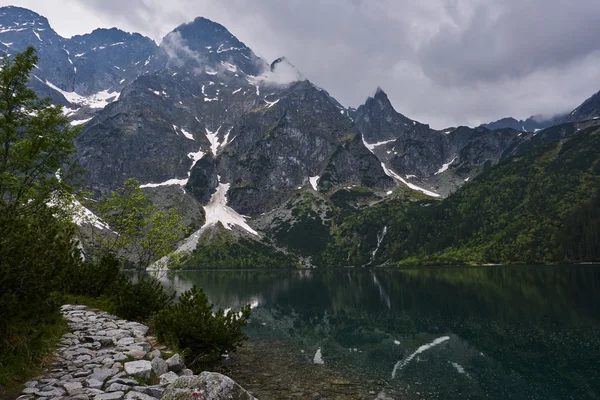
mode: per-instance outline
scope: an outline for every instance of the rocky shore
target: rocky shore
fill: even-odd
[[[155,337],[147,336],[149,328],[143,324],[123,320],[108,313],[77,305],[64,305],[61,310],[68,322],[71,332],[64,335],[56,352],[53,364],[42,376],[26,383],[19,400],[69,399],[78,400],[120,400],[191,399],[206,400],[210,399],[249,400],[255,399],[252,395],[228,377],[217,373],[206,372],[196,375],[185,366],[183,358],[166,347],[157,342]]]

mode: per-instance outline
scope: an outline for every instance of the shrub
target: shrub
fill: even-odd
[[[244,306],[239,313],[225,312],[222,308],[213,313],[214,304],[209,303],[208,298],[202,289],[198,289],[195,287],[183,293],[180,298],[178,303],[173,304],[161,311],[153,318],[152,323],[159,340],[180,351],[189,359],[188,366],[197,367],[200,363],[214,360],[222,354],[233,351],[247,339],[242,329],[246,326],[251,313],[250,306]]]
[[[122,275],[109,290],[109,295],[114,304],[112,312],[123,318],[131,320],[145,320],[172,304],[175,296],[175,292],[168,293],[158,280],[152,277],[143,276],[138,282],[132,283],[126,276]]]
[[[92,297],[98,297],[102,295],[118,280],[121,273],[120,268],[120,263],[113,254],[106,254],[96,263],[90,262],[86,262],[75,264],[69,271],[69,279],[65,281],[65,291],[70,294],[75,295],[82,295]]]
[[[73,266],[69,271],[71,279],[65,281],[65,292],[74,297],[66,298],[71,301],[83,302],[93,307],[99,307],[120,317],[132,320],[145,320],[172,303],[175,296],[175,292],[168,293],[157,279],[143,275],[138,282],[133,283],[129,277],[121,272],[120,263],[114,255],[106,253],[97,263],[87,262]]]

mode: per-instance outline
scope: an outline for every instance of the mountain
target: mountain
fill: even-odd
[[[158,48],[152,40],[139,34],[132,34],[116,29],[98,29],[89,34],[75,36],[69,39],[63,38],[53,30],[47,19],[32,11],[18,7],[0,7],[0,51],[9,55],[24,51],[27,46],[34,46],[38,53],[39,60],[31,82],[32,87],[43,97],[49,97],[56,103],[66,106],[68,114],[78,121],[86,120],[111,102],[117,100],[120,91],[139,76],[156,68],[151,62],[156,56]]]
[[[187,263],[208,265],[234,247],[237,255],[226,262],[245,267],[244,258],[268,265],[293,264],[296,257],[305,265],[342,265],[403,259],[378,246],[390,248],[389,237],[404,241],[395,231],[406,225],[404,213],[427,208],[438,210],[466,185],[499,166],[551,143],[576,136],[590,126],[590,122],[568,121],[532,133],[507,127],[497,129],[460,127],[437,130],[397,112],[381,87],[357,109],[346,108],[325,90],[313,84],[284,56],[267,63],[222,25],[201,17],[175,28],[157,45],[148,37],[115,29],[100,29],[68,39],[60,37],[40,15],[18,7],[0,7],[0,50],[10,55],[34,44],[41,57],[30,83],[37,92],[62,105],[72,124],[82,126],[77,142],[77,160],[85,172],[83,185],[97,197],[120,187],[127,178],[135,177],[153,202],[163,208],[177,207],[194,233],[181,244],[180,251],[191,252]],[[572,118],[589,116],[595,100],[588,100]],[[379,221],[396,221],[400,226],[383,228]],[[378,216],[377,224],[368,221]]]
[[[482,127],[492,130],[504,129],[508,128],[523,132],[536,132],[559,124],[565,120],[566,114],[559,114],[549,118],[540,116],[532,116],[525,120],[517,120],[511,117],[505,118],[489,123],[480,125]]]
[[[564,122],[574,122],[599,119],[600,117],[600,91],[599,91],[588,99],[582,104],[565,117]]]
[[[360,265],[389,262],[421,265],[425,263],[443,264],[488,263],[534,263],[591,261],[600,259],[598,240],[600,228],[600,123],[589,123],[577,133],[539,146],[521,155],[509,157],[482,173],[449,197],[439,202],[428,200],[413,202],[393,200],[370,207],[348,216],[332,227],[324,239],[327,243],[325,251],[327,265]]]

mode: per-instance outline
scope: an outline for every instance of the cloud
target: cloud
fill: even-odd
[[[230,0],[130,0],[45,0],[43,8],[47,10],[72,5],[76,18],[68,18],[55,12],[47,16],[60,33],[74,20],[92,16],[88,32],[98,25],[115,25],[130,31],[138,31],[159,41],[179,24],[191,21],[195,16],[203,16],[222,24],[266,61],[285,56],[309,79],[348,106],[358,106],[380,85],[399,112],[437,128],[490,121],[506,116],[525,118],[535,114],[550,115],[572,109],[600,89],[600,23],[600,3],[596,0],[579,0],[575,3],[566,0],[432,0],[415,2],[410,0]],[[21,0],[14,3],[39,3],[35,0]],[[84,23],[79,20],[77,30]]]

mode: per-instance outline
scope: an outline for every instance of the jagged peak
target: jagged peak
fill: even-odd
[[[374,97],[383,96],[387,97],[387,95],[383,90],[382,88],[378,86],[375,92]]]

